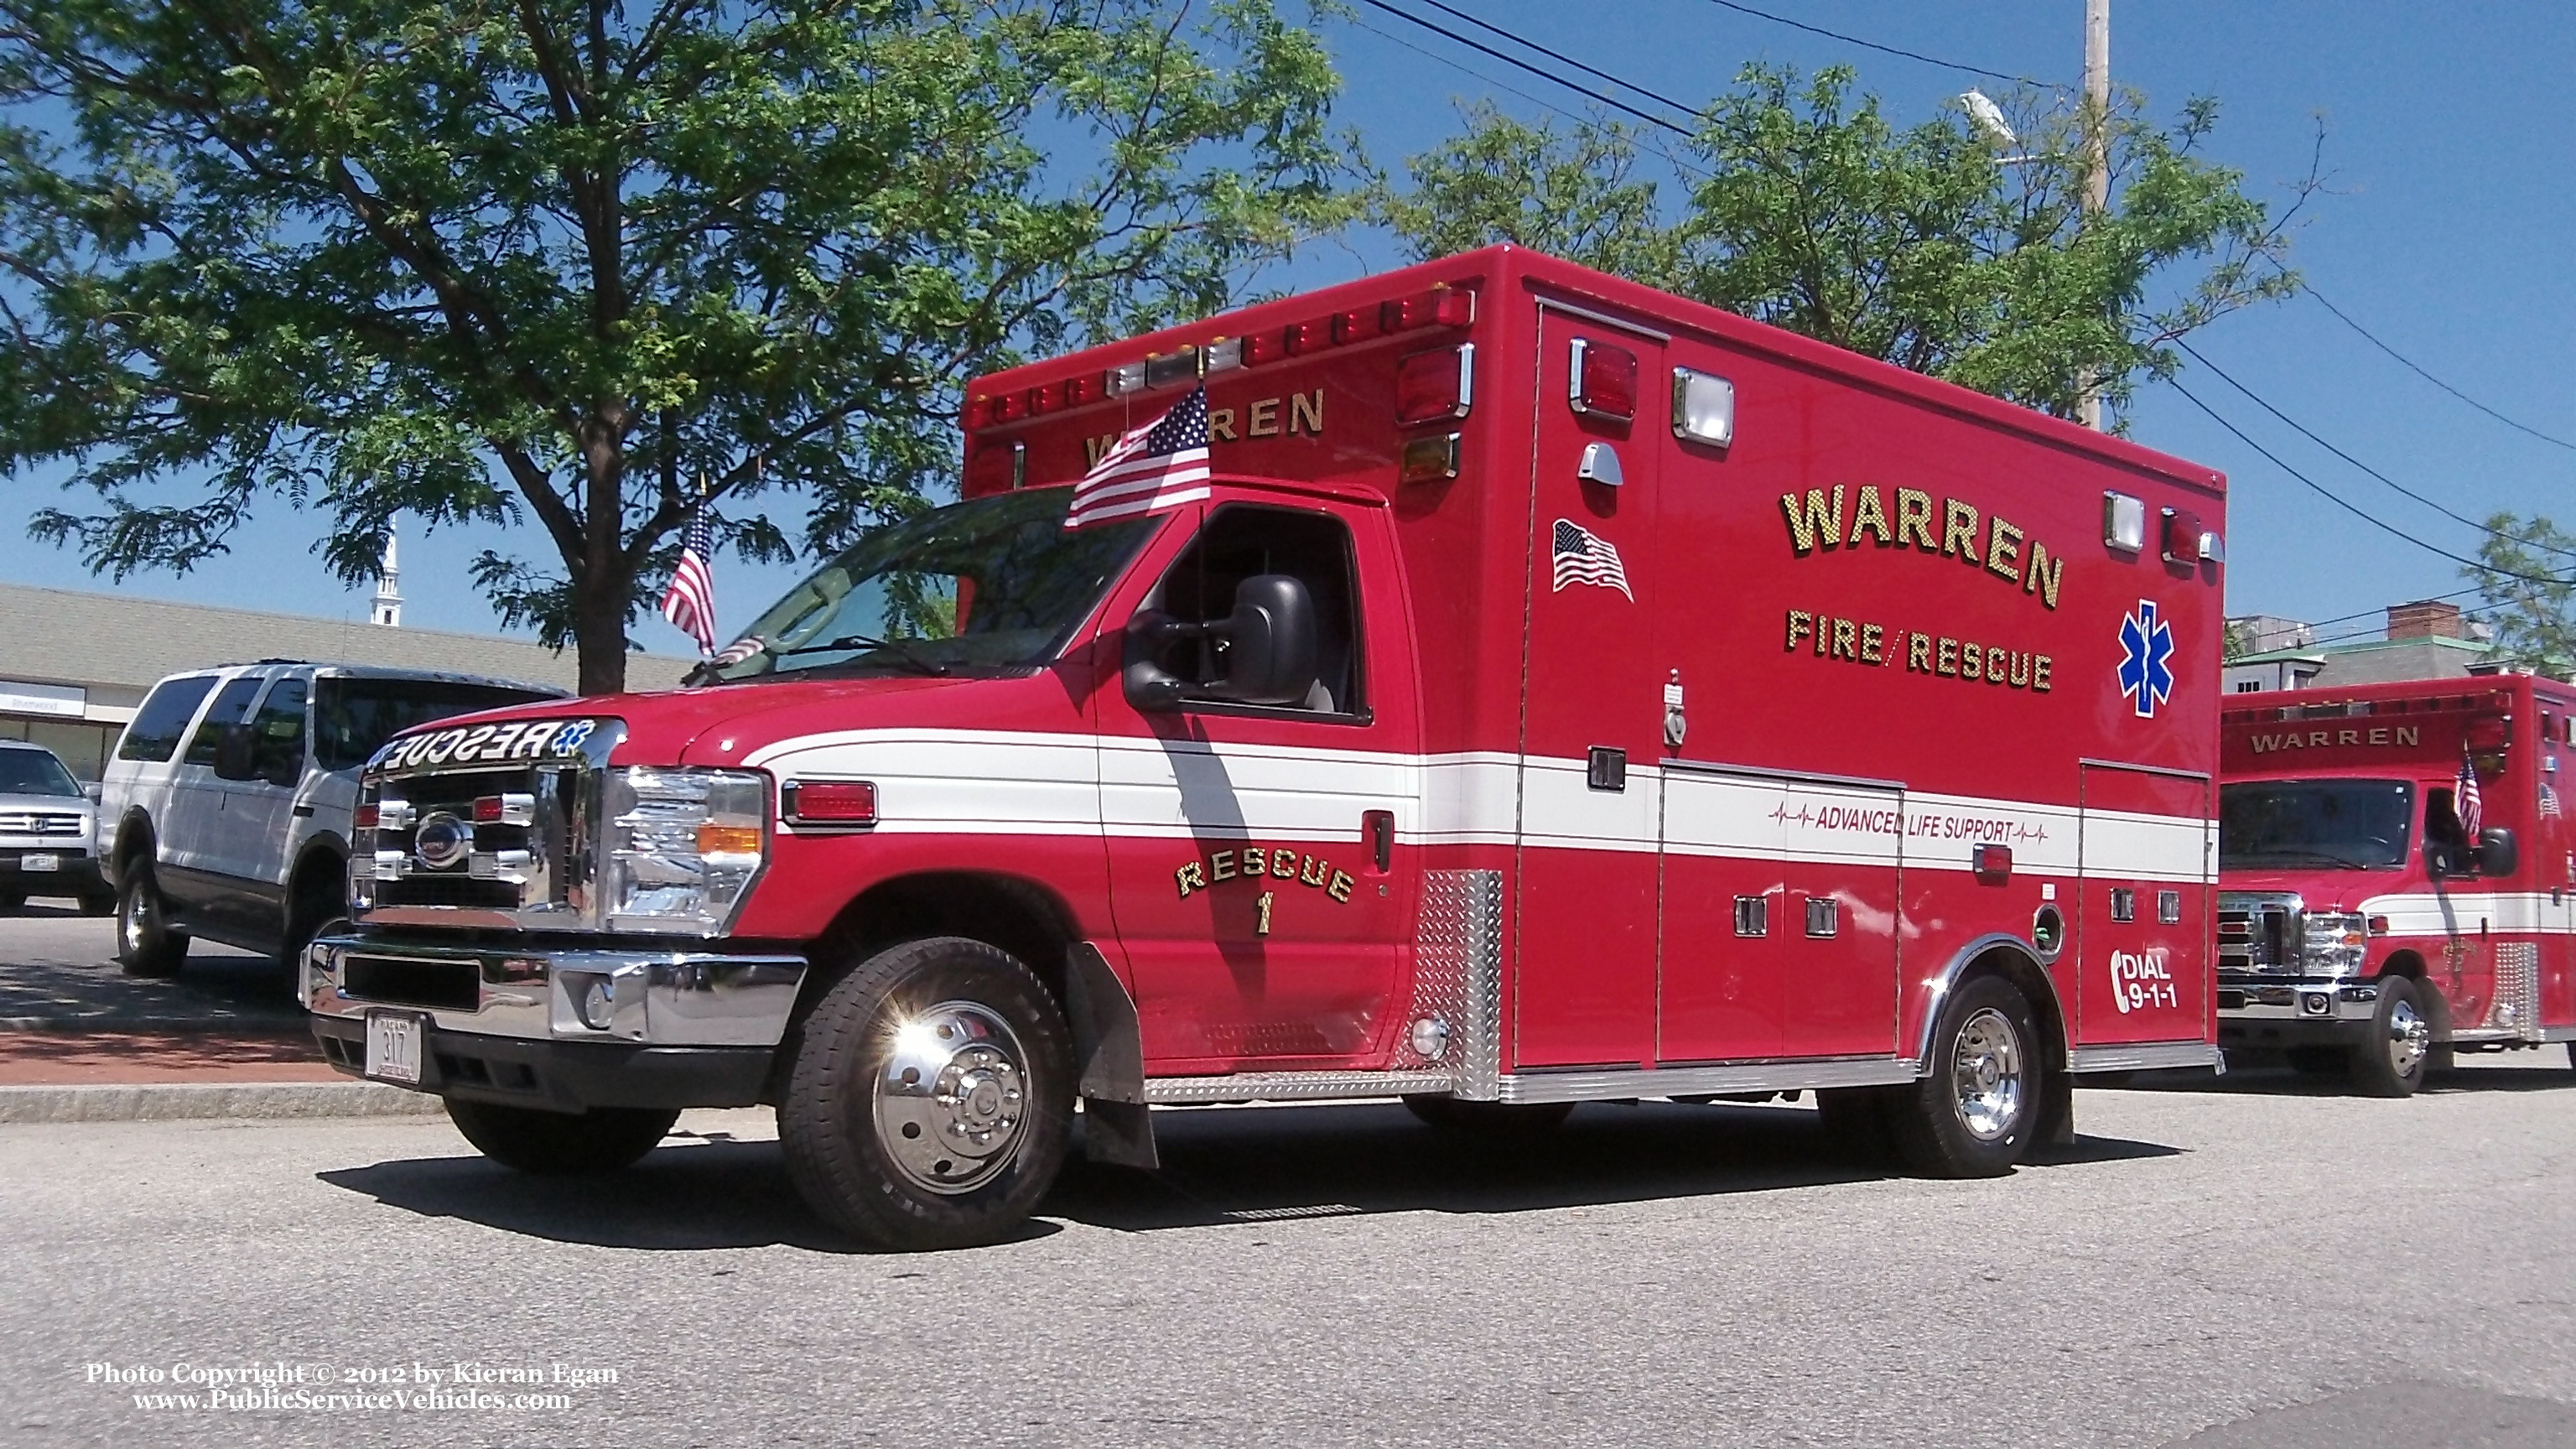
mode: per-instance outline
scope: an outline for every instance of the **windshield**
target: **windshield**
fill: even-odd
[[[1068,531],[1063,525],[1072,490],[1049,488],[1006,493],[953,504],[878,530],[799,585],[756,621],[744,638],[692,674],[693,681],[730,680],[819,671],[948,674],[1032,668],[1051,662],[1154,526],[1149,518],[1130,519]]]
[[[56,756],[45,749],[0,748],[0,794],[36,795],[76,797],[83,795],[80,785]]]
[[[2410,783],[2386,780],[2282,780],[2225,784],[2221,789],[2220,864],[2222,869],[2324,866],[2343,868],[2383,868],[2399,866],[2407,859],[2413,795]]]
[[[395,733],[436,719],[555,696],[534,690],[433,680],[326,676],[319,680],[314,713],[316,757],[323,769],[335,771],[358,767]]]

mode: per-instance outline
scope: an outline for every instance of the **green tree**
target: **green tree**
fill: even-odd
[[[1261,0],[738,0],[0,0],[0,307],[13,343],[0,367],[0,469],[64,474],[87,508],[39,510],[30,527],[112,576],[202,561],[260,505],[314,512],[329,530],[318,548],[339,577],[364,579],[397,513],[440,524],[534,518],[549,545],[532,557],[486,552],[476,570],[502,617],[576,646],[585,691],[623,685],[627,625],[669,567],[691,508],[719,508],[720,537],[745,556],[783,560],[903,511],[952,470],[961,382],[1022,353],[1217,309],[1252,271],[1343,216],[1350,149],[1327,130],[1336,78],[1313,36]]]
[[[1503,241],[1518,241],[1882,359],[2065,416],[2089,372],[2114,406],[2178,365],[2170,341],[2235,309],[2291,294],[2298,282],[2285,263],[2289,227],[2315,185],[2313,174],[2279,213],[2244,192],[2241,175],[2197,155],[2218,118],[2215,102],[2195,99],[2166,127],[2146,123],[2132,94],[2105,120],[2113,203],[2099,216],[2083,213],[2087,125],[2081,111],[2028,94],[2007,98],[2020,142],[2009,156],[1957,111],[1899,130],[1841,67],[1811,77],[1755,65],[1710,105],[1686,139],[1596,119],[1565,128],[1515,121],[1487,107],[1469,110],[1463,134],[1408,163],[1410,187],[1380,186],[1376,212],[1418,257]]]
[[[2492,629],[2498,662],[2562,679],[2576,678],[2576,574],[2569,565],[2576,560],[2576,538],[2542,516],[2519,517],[2511,512],[2498,512],[2484,521],[2489,534],[2477,550],[2481,566],[2464,567],[2460,572],[2478,591],[2482,604],[2476,615]]]

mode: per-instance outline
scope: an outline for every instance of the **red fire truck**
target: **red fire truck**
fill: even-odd
[[[398,739],[366,771],[348,931],[318,942],[303,967],[316,1033],[342,1069],[440,1094],[468,1139],[530,1170],[614,1167],[643,1154],[685,1106],[775,1103],[791,1176],[825,1218],[883,1245],[988,1241],[1039,1203],[1080,1120],[1091,1157],[1151,1166],[1153,1104],[1395,1098],[1451,1129],[1545,1124],[1581,1101],[1816,1093],[1829,1112],[1943,1175],[1995,1174],[2071,1123],[2071,1073],[2215,1063],[2210,970],[2222,479],[2210,471],[1701,306],[1510,247],[1457,256],[980,379],[966,402],[962,500],[874,533],[792,591],[683,690],[491,713]],[[1201,405],[1213,473],[1200,496],[1067,529],[1072,486],[1132,428]]]
[[[2576,754],[2576,687],[2532,676],[2511,674],[2264,695],[2224,711],[2219,951],[2221,1040],[2251,1048],[2280,1049],[2303,1072],[2344,1072],[2373,1094],[2404,1097],[2459,1050],[2497,1051],[2576,1041],[2576,843],[2558,787],[2561,757]]]

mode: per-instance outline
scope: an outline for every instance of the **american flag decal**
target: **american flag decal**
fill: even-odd
[[[1203,386],[1194,389],[1163,415],[1128,432],[1095,463],[1077,485],[1064,527],[1068,528],[1156,511],[1208,497],[1210,435],[1206,394]]]
[[[1554,523],[1552,547],[1553,591],[1561,591],[1571,582],[1614,588],[1634,602],[1619,554],[1613,545],[1570,521],[1561,518]]]

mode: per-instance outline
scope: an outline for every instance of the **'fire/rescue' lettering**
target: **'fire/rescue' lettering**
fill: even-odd
[[[1937,500],[1921,489],[1895,488],[1892,514],[1879,485],[1860,485],[1855,499],[1848,485],[1836,484],[1829,490],[1816,488],[1780,495],[1793,553],[1800,557],[1857,545],[1866,538],[1878,547],[1912,548],[1920,552],[1952,557],[2015,584],[2053,611],[2058,605],[2064,560],[2020,527],[1996,515],[1984,516],[1981,542],[1979,511],[1960,498]],[[1936,500],[1940,520],[1935,543]]]
[[[1883,667],[1898,663],[1889,646],[1901,638],[1904,645],[1904,667],[1907,673],[1923,673],[2043,693],[2051,692],[2051,656],[1915,631],[1890,631],[1878,623],[1853,620],[1792,608],[1785,613],[1784,649],[1793,653],[1805,648],[1817,657]]]

